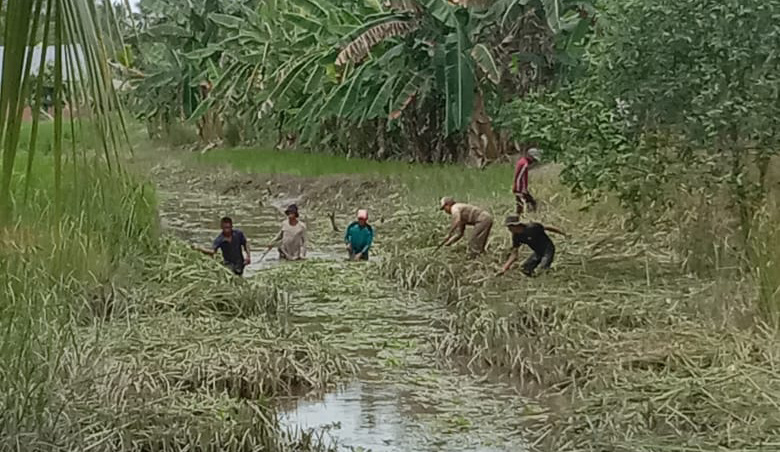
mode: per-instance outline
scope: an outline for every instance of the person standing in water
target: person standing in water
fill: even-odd
[[[220,222],[222,231],[214,240],[211,249],[201,248],[193,244],[193,249],[213,257],[219,249],[221,251],[224,265],[232,270],[237,275],[242,275],[245,267],[251,263],[250,251],[247,240],[244,234],[241,230],[233,228],[233,220],[229,217],[223,217]]]
[[[352,222],[347,228],[345,235],[345,241],[350,260],[361,260],[365,261],[369,260],[369,251],[373,241],[373,231],[372,226],[368,224],[368,214],[367,210],[358,210],[357,221]]]
[[[283,212],[287,215],[287,219],[283,221],[279,232],[268,247],[268,250],[272,249],[275,244],[279,243],[278,251],[280,260],[300,260],[305,258],[306,254],[306,225],[300,220],[297,206],[293,203]]]
[[[471,258],[484,252],[493,223],[491,215],[486,211],[478,207],[463,203],[456,203],[452,197],[445,197],[440,200],[440,209],[451,215],[451,227],[447,236],[440,246],[449,246],[461,239],[463,236],[467,225],[472,225],[474,228],[469,243],[469,254]]]
[[[533,146],[528,151],[527,155],[519,159],[516,165],[512,190],[515,196],[516,202],[516,212],[518,216],[523,214],[527,205],[528,211],[533,212],[537,210],[537,203],[535,199],[530,193],[528,187],[528,170],[531,165],[540,160],[541,156],[541,151]]]
[[[536,268],[541,265],[541,268],[545,270],[550,268],[555,254],[555,246],[546,231],[553,232],[565,236],[565,233],[556,228],[548,226],[544,226],[538,223],[522,223],[519,216],[510,216],[506,218],[505,224],[512,235],[512,250],[509,258],[497,275],[502,275],[506,273],[517,260],[519,248],[524,244],[529,246],[533,253],[528,257],[522,265],[522,272],[527,276],[533,276]]]

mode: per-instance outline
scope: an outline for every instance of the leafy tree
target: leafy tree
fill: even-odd
[[[194,1],[174,0],[144,0],[139,3],[140,13],[123,19],[124,30],[122,42],[127,44],[129,51],[122,51],[122,57],[133,56],[133,60],[117,62],[131,78],[134,88],[133,93],[127,99],[137,116],[166,127],[174,122],[190,118],[206,95],[204,88],[213,80],[220,64],[221,48],[219,44],[224,37],[218,24],[210,20],[211,14],[236,12],[257,1],[198,0]]]
[[[780,60],[776,54],[780,41],[780,0],[695,0],[683,2],[668,0],[614,2],[606,12],[605,24],[590,50],[590,77],[575,89],[518,101],[505,118],[515,129],[519,138],[540,141],[559,151],[559,159],[566,165],[565,178],[575,188],[587,193],[602,188],[617,192],[625,203],[640,212],[653,212],[647,206],[661,207],[677,193],[666,185],[670,181],[685,181],[686,185],[699,184],[713,191],[722,187],[731,193],[734,208],[747,234],[754,207],[763,199],[768,189],[766,176],[770,157],[777,152],[780,110]]]

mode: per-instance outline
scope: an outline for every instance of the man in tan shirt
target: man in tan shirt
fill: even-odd
[[[486,211],[478,207],[463,203],[456,203],[454,199],[450,197],[443,197],[440,202],[440,209],[451,215],[452,219],[452,225],[445,240],[441,245],[448,246],[460,240],[463,236],[467,225],[474,226],[473,232],[469,241],[469,254],[473,256],[484,253],[493,222],[491,215]]]
[[[277,243],[281,242],[278,248],[280,260],[300,260],[305,258],[306,252],[305,244],[306,240],[306,226],[299,218],[297,206],[293,204],[284,211],[288,218],[282,222],[281,229],[268,248],[269,250]]]

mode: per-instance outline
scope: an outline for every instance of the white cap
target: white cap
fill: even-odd
[[[357,213],[357,218],[360,219],[368,219],[368,211],[365,209],[359,209]]]
[[[454,199],[451,197],[447,197],[442,197],[440,201],[440,209],[444,209],[445,206],[449,204],[453,204],[454,203]]]
[[[533,147],[528,150],[528,155],[534,159],[535,160],[541,160],[542,155],[542,151],[535,147]]]

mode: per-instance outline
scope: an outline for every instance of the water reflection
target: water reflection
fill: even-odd
[[[442,422],[448,419],[447,413],[436,408],[416,403],[414,394],[390,382],[373,382],[365,381],[352,383],[341,390],[329,393],[317,400],[289,399],[282,404],[282,413],[278,416],[282,427],[292,431],[309,430],[313,429],[325,432],[324,441],[330,447],[336,446],[338,451],[406,452],[410,451],[519,452],[527,450],[523,443],[494,435],[487,428],[481,432],[436,429],[431,430],[431,425],[413,421],[421,417],[432,417]]]
[[[292,400],[284,406],[287,410],[280,415],[280,422],[285,426],[292,428],[313,429],[326,429],[330,431],[330,439],[337,438],[337,442],[341,450],[350,450],[350,447],[360,447],[376,452],[392,452],[409,450],[409,440],[413,433],[406,424],[399,408],[400,394],[388,387],[367,383],[355,382],[338,392],[328,394],[320,401]]]

